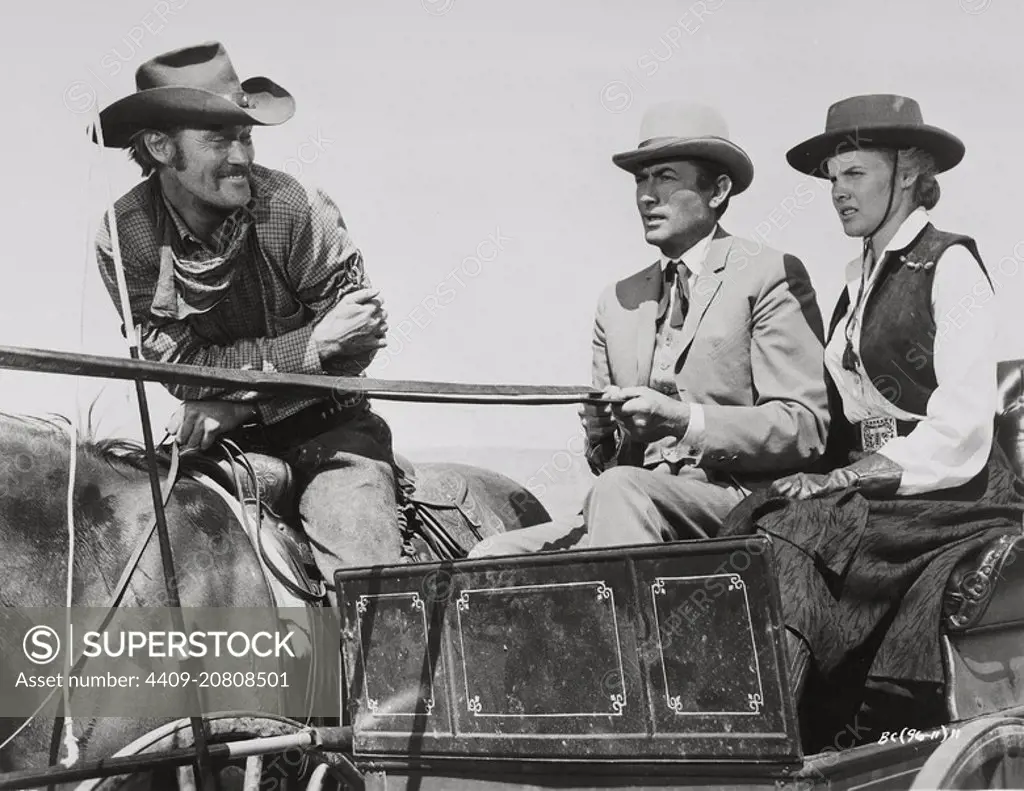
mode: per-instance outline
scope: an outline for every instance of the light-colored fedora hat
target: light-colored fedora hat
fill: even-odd
[[[912,98],[889,94],[871,94],[847,98],[831,105],[827,112],[824,132],[808,139],[789,150],[786,156],[791,166],[805,174],[827,178],[826,168],[829,158],[859,149],[886,148],[899,149],[915,147],[923,149],[932,154],[938,172],[944,172],[958,165],[965,153],[965,146],[959,138],[943,129],[924,123],[919,103]]]
[[[136,72],[136,91],[105,108],[99,115],[106,147],[126,147],[135,132],[148,128],[160,129],[170,125],[220,126],[277,125],[291,118],[295,110],[295,102],[290,93],[267,77],[255,77],[240,81],[224,48],[219,42],[212,41],[162,54],[142,64]]]
[[[640,141],[637,149],[613,155],[612,160],[617,166],[634,173],[651,162],[666,159],[700,159],[716,162],[727,170],[733,182],[732,195],[739,194],[749,187],[753,178],[753,165],[747,154],[729,139],[728,127],[722,115],[712,107],[691,103],[671,102],[652,106],[646,112],[641,122]]]

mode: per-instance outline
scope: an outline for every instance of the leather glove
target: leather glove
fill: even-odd
[[[825,474],[799,473],[785,477],[774,482],[771,487],[771,493],[797,500],[802,500],[825,496],[848,488],[852,488],[874,496],[890,496],[895,494],[899,487],[903,471],[901,467],[881,454],[873,453],[862,458],[854,463]]]
[[[851,473],[854,477],[852,485],[859,490],[875,496],[891,496],[896,494],[902,479],[903,468],[882,454],[873,453],[837,471]]]

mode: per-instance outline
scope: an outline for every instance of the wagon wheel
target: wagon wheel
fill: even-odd
[[[933,752],[916,777],[912,789],[943,789],[1024,788],[1024,718],[992,716],[980,719],[960,728],[955,735],[951,735]]]
[[[220,765],[213,778],[207,778],[203,788],[218,791],[244,791],[271,788],[292,791],[330,791],[350,788],[338,783],[328,772],[328,764],[318,761],[311,761],[309,755],[300,749],[294,748],[286,752],[239,759],[226,766]],[[293,735],[303,730],[302,724],[284,717],[273,715],[235,712],[204,716],[210,744],[256,738]],[[141,791],[147,789],[174,791],[190,791],[196,788],[191,766],[150,772],[146,771],[114,777],[93,779],[76,785],[75,791]],[[138,756],[148,754],[156,755],[171,750],[191,747],[193,743],[190,720],[183,719],[162,726],[141,736],[111,757]]]

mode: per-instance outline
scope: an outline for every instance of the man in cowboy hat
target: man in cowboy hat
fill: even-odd
[[[719,223],[732,197],[749,188],[754,170],[746,153],[730,140],[725,120],[710,107],[672,103],[651,107],[642,121],[639,148],[612,157],[615,164],[635,176],[637,204],[647,242],[660,250],[660,259],[605,289],[597,307],[593,343],[593,384],[604,393],[605,403],[581,408],[591,469],[599,476],[583,504],[583,525],[548,524],[487,539],[470,554],[479,556],[568,547],[585,538],[589,547],[715,536],[727,513],[754,488],[766,486],[784,470],[798,471],[814,463],[823,452],[827,430],[827,402],[822,360],[822,321],[808,273],[798,258],[728,234]]]
[[[98,265],[113,302],[120,308],[113,239],[118,238],[134,328],[146,359],[229,368],[311,374],[360,375],[386,341],[387,321],[377,291],[370,286],[361,257],[334,202],[323,191],[305,187],[290,175],[255,164],[251,127],[281,124],[294,115],[295,101],[286,90],[263,76],[240,82],[222,44],[210,42],[160,55],[138,67],[135,92],[102,110],[99,129],[105,146],[127,148],[147,178],[115,202],[116,236],[108,213],[97,240]],[[359,394],[339,393],[332,398],[276,396],[211,387],[167,386],[184,403],[167,428],[186,450],[208,449],[219,436],[229,435],[243,447],[286,459],[294,465],[303,486],[298,507],[322,571],[329,580],[338,566],[397,562],[401,554],[390,429]]]

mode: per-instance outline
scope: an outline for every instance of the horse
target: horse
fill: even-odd
[[[65,419],[0,414],[0,608],[64,608],[69,548],[67,501],[72,435],[76,438],[73,511],[75,549],[72,580],[72,605],[108,609],[127,561],[154,523],[155,514],[145,453],[124,454],[125,442],[90,438],[88,429],[79,438]],[[181,607],[273,608],[274,602],[260,558],[227,500],[199,481],[183,476],[175,482],[165,506],[167,528],[178,582]],[[434,462],[421,468],[456,475],[475,501],[501,516],[502,530],[516,529],[549,520],[547,512],[534,495],[507,476],[483,468]],[[26,721],[26,716],[0,718],[0,772],[51,766],[60,731],[57,710],[47,711]],[[76,708],[74,695],[69,706],[80,760],[104,758],[173,718],[156,716],[132,718],[95,717]],[[159,542],[152,536],[138,560],[117,609],[167,606]],[[280,699],[273,689],[247,691],[239,709],[276,714]],[[0,647],[8,657],[22,653],[21,636],[3,632]],[[139,694],[137,690],[111,690],[106,702],[112,706]]]

